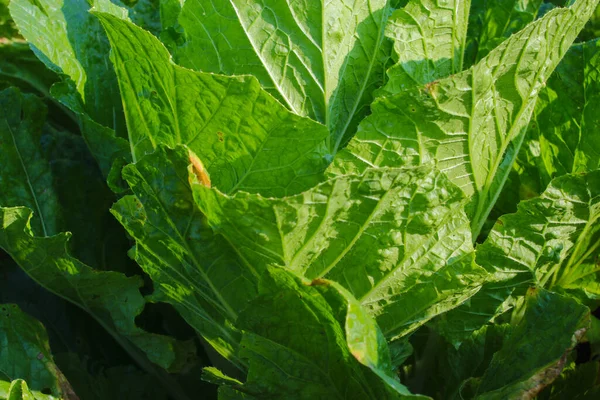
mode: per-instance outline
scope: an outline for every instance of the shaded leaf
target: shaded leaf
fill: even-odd
[[[359,304],[349,299],[336,289],[336,283],[322,280],[307,284],[280,268],[271,268],[261,281],[261,293],[242,314],[239,321],[240,327],[245,331],[241,355],[249,360],[249,373],[246,381],[242,386],[235,384],[232,388],[259,398],[270,396],[298,399],[325,398],[348,399],[381,399],[424,398],[412,395],[393,375],[387,345],[376,325],[360,308]],[[357,339],[364,334],[370,339],[368,347],[361,346],[364,339]]]
[[[542,4],[543,0],[483,0],[479,1],[473,0],[471,4],[471,11],[469,17],[469,28],[467,42],[467,51],[465,57],[468,66],[475,64],[501,43],[512,35],[518,32],[535,19]]]
[[[589,309],[572,299],[539,289],[531,289],[528,293],[525,313],[522,320],[515,326],[510,336],[504,343],[502,348],[495,354],[478,387],[477,399],[502,399],[533,398],[546,386],[559,376],[568,354],[582,337],[589,324]],[[560,319],[561,323],[557,325],[556,320]]]
[[[125,196],[114,205],[112,212],[136,241],[135,258],[154,283],[154,300],[167,302],[173,305],[193,328],[197,331],[221,354],[244,370],[244,366],[236,357],[236,349],[239,344],[240,334],[234,324],[239,313],[256,294],[258,274],[253,267],[242,264],[226,241],[222,237],[214,235],[205,218],[194,204],[188,179],[190,160],[189,151],[180,147],[176,150],[161,147],[154,153],[146,156],[136,163],[124,168],[124,177],[136,196]]]
[[[28,381],[31,389],[47,393],[68,400],[78,400],[69,383],[54,362],[48,341],[46,330],[40,322],[22,312],[16,304],[1,304],[0,309],[0,380],[6,380],[10,382],[20,378]],[[19,391],[23,398],[34,398],[26,386],[13,381],[7,395],[8,400],[19,399]]]

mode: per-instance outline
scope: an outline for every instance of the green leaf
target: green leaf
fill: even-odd
[[[330,149],[333,153],[353,135],[358,124],[368,111],[368,105],[372,100],[372,91],[383,83],[384,68],[388,58],[389,46],[384,40],[384,29],[390,10],[386,0],[372,0],[350,3],[341,0],[301,2],[222,0],[207,3],[199,0],[189,0],[184,3],[178,21],[185,33],[185,41],[173,51],[177,63],[196,70],[232,75],[250,74],[255,76],[263,86],[294,113],[312,118],[326,125],[331,132]]]
[[[590,313],[588,308],[571,299],[540,289],[531,289],[527,296],[525,313],[522,320],[515,326],[509,338],[504,342],[503,346],[494,356],[479,385],[476,399],[510,399],[533,398],[559,375],[566,361],[567,356],[584,334],[589,324]]]
[[[126,366],[122,365],[113,367],[97,366],[97,359],[91,358],[83,359],[72,353],[56,354],[55,359],[81,400],[103,400],[116,399],[139,400],[166,400],[170,399],[166,390],[155,377],[140,370],[132,365]]]
[[[11,0],[10,11],[20,31],[30,44],[38,56],[49,68],[66,75],[75,83],[76,89],[85,105],[85,110],[93,120],[100,124],[117,131],[117,136],[122,136],[124,126],[122,118],[121,103],[114,70],[106,60],[110,48],[102,28],[96,18],[88,12],[90,6],[86,0]]]
[[[280,268],[270,268],[261,281],[260,294],[240,316],[239,325],[245,331],[241,355],[249,360],[249,372],[246,382],[242,385],[233,383],[233,388],[260,398],[273,396],[294,399],[328,398],[343,399],[395,399],[424,397],[411,395],[392,373],[388,349],[380,331],[355,300],[350,300],[343,290],[339,292],[335,283],[323,280],[307,283]]]
[[[541,91],[527,136],[515,167],[519,183],[519,192],[523,195],[532,192],[536,194],[541,193],[553,178],[570,173],[593,171],[600,168],[600,145],[595,136],[600,126],[600,117],[593,106],[600,100],[600,41],[595,41],[573,45]]]
[[[194,329],[200,333],[216,350],[243,370],[244,366],[236,357],[236,349],[239,345],[240,335],[234,324],[239,313],[256,294],[258,274],[255,270],[240,263],[233,250],[222,237],[214,235],[205,218],[195,206],[188,180],[190,157],[187,150],[180,147],[176,151],[160,146],[155,153],[146,156],[139,161],[124,168],[124,176],[135,196],[125,196],[114,205],[112,212],[136,241],[135,258],[154,283],[154,300],[171,303]]]
[[[386,85],[378,94],[394,94],[411,87],[423,85],[433,81],[462,71],[463,54],[465,49],[470,0],[448,0],[441,2],[430,0],[412,0],[405,7],[394,12],[389,19],[385,32],[387,37],[393,40],[396,64],[387,71],[389,81]]]
[[[143,281],[138,277],[129,277],[113,271],[96,271],[70,256],[67,251],[70,234],[63,233],[50,237],[37,237],[32,235],[30,223],[32,215],[31,211],[22,207],[6,208],[1,207],[0,212],[0,247],[8,253],[30,277],[50,291],[79,306],[91,315],[134,355],[136,350],[132,347],[132,343],[144,351],[151,361],[165,368],[179,369],[191,350],[189,344],[181,343],[169,337],[147,333],[135,325],[135,317],[141,313],[145,302],[139,291]]]
[[[5,83],[1,81],[7,81],[11,85],[15,85],[29,90],[34,89],[44,96],[49,97],[49,89],[52,84],[58,80],[58,76],[54,73],[46,68],[43,63],[39,61],[24,40],[20,39],[15,39],[0,43],[0,89]]]
[[[89,241],[99,240],[96,244],[116,243],[103,240],[113,233],[103,225],[104,219],[102,205],[107,200],[102,188],[89,187],[84,181],[89,179],[93,183],[93,174],[87,174],[77,153],[78,149],[68,137],[65,141],[57,132],[45,140],[44,149],[40,140],[45,117],[45,109],[39,99],[31,95],[23,95],[14,88],[0,92],[0,139],[3,151],[3,166],[0,172],[0,207],[0,214],[0,248],[4,249],[30,277],[47,289],[86,310],[100,322],[118,340],[134,351],[131,341],[145,351],[150,359],[165,368],[179,369],[193,347],[171,338],[147,333],[135,325],[135,318],[142,312],[145,302],[139,291],[143,281],[138,277],[129,278],[118,272],[94,270],[70,255],[69,233],[61,233],[65,224],[86,235]],[[75,251],[95,261],[95,250],[87,248],[90,243],[78,242]],[[57,180],[52,172],[58,173],[75,166],[79,170]],[[86,189],[74,195],[71,185]],[[85,195],[93,193],[96,197],[86,203]],[[94,224],[91,234],[85,223]],[[37,215],[32,219],[32,211],[22,206],[31,207]],[[60,158],[65,150],[68,154],[64,159]],[[93,206],[91,210],[84,210],[86,206]]]
[[[46,392],[60,398],[72,399],[76,398],[69,383],[54,362],[48,341],[48,337],[45,329],[39,321],[22,312],[16,304],[0,304],[0,342],[2,346],[0,353],[0,380],[12,381],[16,379],[23,379],[27,381],[33,390]],[[18,399],[17,393],[21,391],[23,397],[35,398],[28,391],[27,387],[14,382],[9,390],[8,399]]]
[[[0,381],[0,399],[3,400],[57,400],[57,398],[53,396],[40,393],[36,391],[31,391],[25,381],[21,379],[17,379],[11,382]]]
[[[465,55],[465,60],[469,66],[474,64],[480,60],[501,43],[512,35],[518,32],[535,19],[543,2],[542,0],[488,0],[480,1],[474,0],[472,3],[469,19],[469,27],[467,43],[467,51]]]
[[[230,197],[196,182],[193,186],[196,202],[215,230],[224,235],[245,263],[261,272],[269,265],[279,265],[311,279],[326,277],[341,283],[375,316],[387,337],[406,335],[434,316],[458,305],[476,293],[483,278],[481,269],[474,264],[469,224],[463,209],[465,201],[461,191],[440,174],[426,167],[414,168],[369,170],[363,175],[349,175],[331,179],[299,195],[279,199],[241,192]]]
[[[86,0],[11,0],[10,11],[20,31],[38,57],[50,69],[65,76],[64,81],[52,90],[52,95],[77,115],[83,135],[94,156],[98,161],[104,176],[108,176],[112,163],[120,157],[131,158],[127,150],[129,146],[125,139],[127,135],[117,80],[112,66],[107,60],[110,48],[107,38],[97,18],[89,13],[90,5]]]
[[[288,111],[265,91],[254,77],[229,77],[191,71],[173,64],[167,51],[157,39],[134,25],[110,15],[98,13],[113,46],[114,61],[124,102],[134,160],[152,151],[160,144],[172,146],[184,144],[190,147],[201,159],[210,174],[213,184],[225,192],[244,190],[280,196],[301,191],[316,184],[321,178],[322,172],[330,160],[325,143],[328,134],[325,127],[309,119],[300,117]]]
[[[600,226],[598,222],[600,215],[600,170],[581,175],[568,175],[555,179],[544,193],[538,198],[520,203],[517,213],[501,217],[484,244],[477,249],[477,261],[490,272],[502,274],[509,278],[519,274],[531,275],[538,285],[552,288],[561,287],[565,289],[587,288],[584,283],[596,281],[598,268],[591,269],[585,265],[593,262],[600,251]],[[600,293],[594,291],[595,283],[587,293],[594,299],[600,298]]]
[[[598,4],[598,0],[579,0],[570,8],[553,10],[505,41],[469,70],[427,85],[376,100],[372,106],[373,114],[362,121],[358,132],[345,151],[338,154],[331,169],[332,174],[357,173],[371,167],[378,167],[433,163],[470,197],[467,213],[471,219],[472,237],[476,239],[504,184],[522,142],[539,91]]]
[[[547,387],[540,393],[539,400],[592,400],[600,396],[600,385],[596,382],[598,377],[600,364],[596,361],[593,361],[577,365],[573,362],[566,367],[558,378],[551,385]]]
[[[2,152],[3,164],[0,173],[0,185],[3,189],[0,193],[0,205],[7,206],[25,206],[35,210],[38,217],[33,221],[32,228],[36,234],[45,236],[58,233],[61,220],[61,214],[56,212],[59,208],[58,203],[58,197],[53,187],[53,178],[48,161],[43,157],[40,142],[43,126],[46,118],[46,109],[41,101],[35,95],[22,95],[18,89],[10,88],[0,92],[0,141],[2,145]]]
[[[499,219],[485,242],[477,248],[477,263],[487,270],[489,283],[484,284],[481,290],[465,304],[440,318],[436,323],[439,330],[456,344],[495,316],[504,312],[512,306],[510,296],[518,297],[523,295],[527,286],[532,284],[560,291],[566,291],[585,302],[600,300],[600,269],[597,264],[597,258],[600,253],[600,226],[598,222],[600,215],[600,170],[585,175],[568,175],[555,179],[541,197],[521,202],[516,213],[503,216]]]
[[[0,39],[8,40],[20,36],[12,19],[9,12],[8,8],[9,0],[0,0]]]

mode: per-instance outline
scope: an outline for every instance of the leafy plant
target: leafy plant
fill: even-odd
[[[0,399],[358,399],[524,399],[593,398],[600,390],[597,353],[600,324],[594,315],[600,300],[600,124],[594,108],[600,88],[597,24],[598,0],[544,1],[488,0],[321,2],[162,0],[12,0],[0,3],[0,189],[0,308]]]

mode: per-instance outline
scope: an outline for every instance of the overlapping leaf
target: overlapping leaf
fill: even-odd
[[[465,48],[470,1],[461,0],[433,1],[412,0],[405,7],[394,12],[389,19],[386,28],[386,36],[394,41],[396,64],[387,71],[389,81],[379,94],[394,94],[411,87],[426,84],[433,81],[462,71],[463,56]]]
[[[8,253],[30,277],[50,291],[72,302],[87,311],[133,352],[137,352],[129,340],[144,350],[150,359],[163,367],[176,369],[191,349],[171,338],[147,333],[135,325],[135,318],[143,309],[145,302],[139,291],[142,282],[139,277],[129,278],[118,272],[94,270],[69,254],[69,233],[60,233],[66,221],[82,216],[71,206],[69,216],[65,216],[59,203],[60,185],[56,186],[52,170],[41,146],[41,133],[45,112],[40,100],[31,95],[22,95],[17,89],[8,89],[0,93],[0,134],[3,155],[0,173],[0,183],[3,189],[0,193],[0,205],[9,207],[0,207],[0,247]],[[96,212],[103,213],[101,209],[87,212],[95,217],[88,220],[99,224],[102,218],[96,218]],[[65,182],[76,181],[79,175],[75,174],[68,178],[62,178]],[[73,224],[78,230],[85,221],[75,220]],[[54,159],[54,168],[60,168],[60,160]],[[92,249],[81,254],[98,254]],[[21,206],[31,207],[36,215],[32,219],[32,210]],[[88,237],[93,240],[99,238],[93,234]],[[96,230],[101,232],[103,228],[97,225]]]
[[[156,38],[132,24],[107,14],[98,14],[106,29],[113,48],[115,65],[123,98],[134,160],[152,151],[160,144],[170,145],[185,144],[197,153],[210,173],[213,183],[225,192],[244,190],[280,196],[301,191],[317,183],[324,168],[330,160],[325,142],[328,135],[326,127],[311,120],[291,113],[260,87],[258,81],[252,77],[226,77],[208,73],[195,72],[173,65],[166,49]]]
[[[214,228],[224,235],[246,264],[260,271],[269,265],[279,265],[312,279],[326,277],[341,283],[375,315],[386,336],[391,337],[407,334],[431,317],[458,305],[476,292],[483,277],[480,268],[474,264],[468,220],[462,209],[465,203],[462,193],[441,174],[425,167],[417,168],[368,170],[364,175],[349,175],[331,179],[302,194],[281,199],[267,198],[242,192],[230,197],[197,182],[194,186],[196,201]]]
[[[521,151],[515,165],[517,189],[521,198],[526,198],[542,193],[553,178],[570,173],[588,172],[600,168],[600,146],[597,135],[600,124],[600,117],[594,106],[600,99],[600,40],[573,45],[554,73],[540,92],[533,118]]]
[[[568,354],[583,336],[589,324],[590,313],[588,308],[579,304],[576,300],[558,295],[541,289],[531,289],[527,296],[525,313],[522,320],[515,326],[512,332],[499,351],[495,354],[478,387],[476,399],[534,398],[541,390],[559,376]],[[560,324],[556,323],[560,318]]]
[[[332,282],[321,280],[305,283],[284,270],[275,267],[269,269],[261,282],[260,294],[241,315],[238,322],[244,333],[241,355],[248,359],[250,369],[245,383],[221,376],[218,381],[244,393],[260,398],[271,397],[281,397],[299,399],[323,398],[346,399],[383,399],[426,398],[412,395],[397,379],[392,372],[389,352],[383,336],[375,324],[356,301],[350,298]],[[213,380],[217,371],[209,371]]]
[[[464,72],[415,89],[411,89],[376,100],[372,106],[373,114],[362,121],[358,132],[346,150],[337,155],[331,173],[359,172],[368,168],[433,162],[472,199],[467,212],[472,221],[472,232],[475,239],[500,192],[522,141],[539,91],[598,4],[597,0],[578,0],[571,8],[555,9],[506,40],[470,69]]]
[[[501,217],[485,241],[477,250],[477,262],[488,271],[490,283],[484,285],[481,291],[466,304],[446,315],[441,322],[441,329],[447,336],[457,338],[463,337],[506,309],[503,305],[510,295],[523,295],[526,287],[532,284],[557,290],[567,291],[576,296],[582,301],[597,300],[600,296],[598,257],[600,253],[600,190],[600,170],[582,175],[568,175],[556,179],[540,197],[520,203],[518,212]]]
[[[0,381],[0,399],[3,400],[56,400],[57,398],[53,396],[44,394],[40,392],[30,390],[27,384],[24,380],[20,379],[16,379],[15,381],[9,382]]]
[[[334,152],[351,137],[360,121],[367,113],[373,90],[383,83],[384,67],[388,58],[389,46],[384,40],[383,33],[390,9],[385,0],[371,0],[356,2],[342,0],[301,2],[222,0],[213,1],[189,0],[184,3],[178,18],[179,26],[183,27],[185,40],[174,51],[175,61],[196,70],[234,75],[253,74],[261,84],[291,110],[297,114],[310,117],[326,125],[331,131],[330,149]]]
[[[51,352],[47,334],[42,324],[38,321],[21,311],[17,305],[11,304],[0,304],[0,380],[10,382],[20,378],[27,381],[32,390],[44,392],[65,400],[74,400],[78,399],[65,377],[55,364]],[[20,388],[22,393],[28,391],[27,385],[13,383],[8,392],[15,396]],[[15,389],[13,385],[20,386]],[[33,395],[29,394],[33,399]]]
[[[473,65],[484,57],[497,46],[512,35],[518,32],[535,19],[543,2],[542,0],[489,0],[477,1],[475,0],[471,2],[471,11],[469,17],[469,28],[467,42],[467,50],[465,56],[465,60],[468,66]]]
[[[188,151],[182,148],[175,150],[160,147],[156,152],[124,168],[124,176],[136,196],[125,196],[113,207],[112,212],[136,241],[136,259],[153,280],[155,290],[154,299],[171,303],[187,321],[197,331],[222,354],[243,369],[245,365],[235,358],[240,338],[239,331],[234,325],[239,313],[256,294],[258,275],[252,266],[247,267],[241,264],[233,250],[223,238],[215,235],[194,203],[188,179],[188,166],[190,162]]]
[[[90,5],[86,0],[13,0],[10,4],[10,11],[19,29],[41,61],[51,70],[66,75],[66,81],[52,89],[52,95],[77,115],[85,138],[106,177],[114,161],[119,158],[131,159],[128,152],[127,136],[120,97],[115,74],[112,66],[107,60],[110,49],[108,41],[98,20],[89,13]]]

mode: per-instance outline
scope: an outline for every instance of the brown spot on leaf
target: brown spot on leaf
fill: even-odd
[[[313,280],[312,280],[309,285],[310,286],[326,286],[330,284],[330,281],[326,279],[318,278]]]
[[[220,131],[217,131],[218,140],[221,142],[224,142],[224,133]]]
[[[200,159],[196,155],[190,151],[189,154],[189,159],[193,167],[193,171],[197,178],[199,179],[200,183],[209,188],[211,187],[211,183],[210,178]]]

